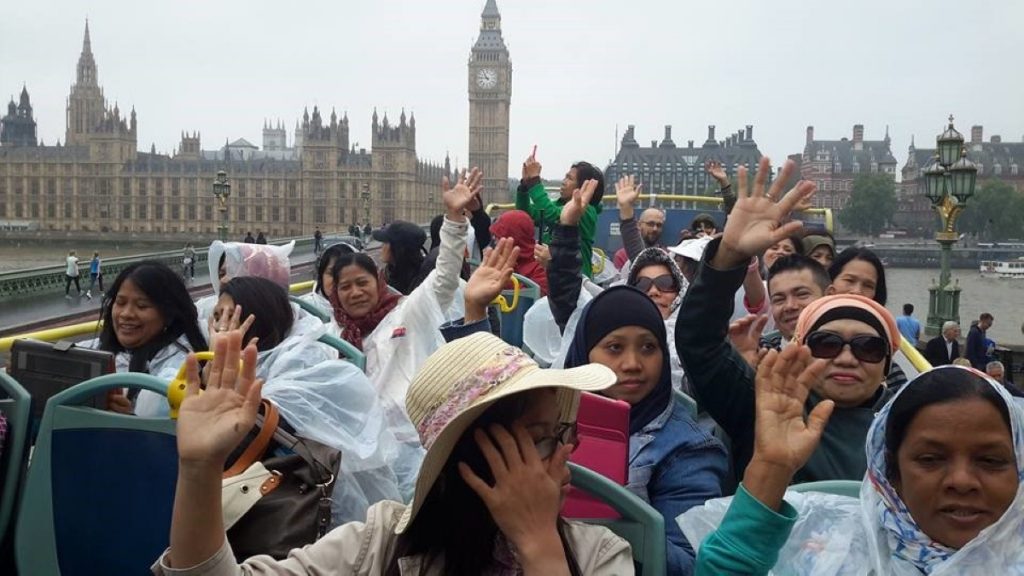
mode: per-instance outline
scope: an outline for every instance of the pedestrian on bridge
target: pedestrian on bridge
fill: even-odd
[[[94,254],[90,262],[90,283],[85,296],[90,300],[92,297],[91,290],[98,282],[99,289],[102,293],[103,289],[103,285],[101,265],[101,260],[98,251],[94,251]]]
[[[79,296],[81,296],[81,292],[80,288],[79,279],[78,259],[75,250],[71,250],[66,260],[66,278],[65,295],[67,299],[71,299],[69,292],[72,281],[75,286]]]

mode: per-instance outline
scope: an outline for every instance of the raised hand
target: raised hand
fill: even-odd
[[[633,217],[635,204],[640,194],[641,185],[636,183],[633,175],[619,177],[620,178],[616,184],[616,198],[620,213],[620,220],[627,220]]]
[[[494,249],[485,250],[481,263],[469,278],[465,291],[465,323],[469,323],[481,320],[486,316],[486,308],[502,291],[508,284],[514,271],[514,266],[517,261],[520,249],[516,247],[512,238],[501,238]]]
[[[579,223],[596,190],[598,184],[597,180],[591,179],[584,182],[581,188],[574,190],[572,198],[563,206],[560,216],[560,224],[568,226],[577,226]]]
[[[774,350],[768,352],[758,366],[755,385],[756,391],[755,446],[752,461],[756,460],[791,476],[804,465],[818,445],[834,406],[832,400],[824,400],[817,404],[805,420],[804,411],[809,392],[821,377],[827,365],[827,361],[820,359],[812,361],[809,349],[805,346],[789,345],[780,353]]]
[[[443,199],[446,207],[447,215],[450,219],[461,222],[465,220],[464,212],[468,207],[474,198],[478,196],[482,188],[483,172],[478,168],[474,167],[468,175],[464,168],[455,186],[451,186],[447,177],[443,178],[442,185]]]
[[[729,341],[749,365],[756,370],[760,361],[760,352],[759,348],[761,335],[768,320],[768,316],[763,314],[757,315],[748,315],[733,322],[729,325],[728,334]]]
[[[547,244],[537,243],[534,248],[534,258],[542,268],[547,269],[551,261],[551,254],[550,249]]]
[[[524,162],[522,168],[522,180],[527,180],[533,178],[539,178],[541,174],[542,166],[536,159],[536,146],[534,146],[531,153]]]
[[[480,496],[500,530],[524,557],[523,564],[541,564],[534,551],[544,549],[554,556],[552,564],[565,566],[564,553],[555,527],[561,503],[561,488],[566,464],[573,445],[561,445],[547,462],[540,459],[529,433],[518,423],[511,432],[500,425],[492,425],[487,434],[481,429],[475,430],[474,437],[490,468],[494,478],[494,486],[490,485],[473,472],[463,461],[458,464],[460,474],[470,488]]]
[[[729,183],[728,177],[722,166],[719,162],[710,159],[705,165],[705,171],[717,181],[720,187],[723,187]]]
[[[762,157],[751,192],[747,190],[748,177],[746,168],[741,166],[737,174],[737,200],[727,220],[720,247],[711,263],[715,268],[726,269],[735,267],[762,253],[773,244],[799,231],[803,224],[795,220],[786,222],[790,214],[797,206],[811,198],[816,191],[816,185],[808,181],[802,181],[782,196],[783,187],[796,166],[791,160],[787,160],[780,175],[775,179],[766,194],[765,190],[770,171],[770,162],[767,157]]]
[[[190,354],[186,361],[187,388],[179,412],[177,427],[177,439],[179,458],[182,462],[222,467],[227,457],[254,425],[260,402],[261,381],[256,378],[257,349],[253,343],[241,350],[242,334],[240,330],[233,330],[218,339],[214,346],[214,356],[205,389],[200,394],[200,379],[198,363],[194,354]],[[243,365],[239,369],[240,358]]]
[[[236,305],[233,307],[226,307],[222,308],[218,306],[208,318],[208,329],[211,348],[213,348],[217,340],[232,331],[239,331],[244,336],[255,321],[255,316],[251,314],[246,317],[244,321],[241,321],[242,313],[242,309],[240,305]],[[250,340],[250,344],[255,344],[259,338],[254,338]]]

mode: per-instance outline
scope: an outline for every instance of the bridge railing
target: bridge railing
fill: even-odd
[[[59,291],[64,289],[66,281],[66,266],[62,265],[10,271],[0,274],[0,299],[15,296]],[[104,276],[110,278],[114,277],[127,267],[142,260],[154,260],[164,263],[176,271],[182,269],[184,256],[183,249],[103,259],[102,270]],[[269,244],[280,245],[296,240],[296,253],[313,249],[313,239],[308,236],[274,240]],[[207,265],[208,257],[208,248],[196,248],[193,265],[197,267]],[[84,258],[79,263],[80,277],[88,279],[89,260]]]
[[[86,322],[65,326],[14,335],[9,337],[0,338],[0,353],[9,351],[15,340],[29,338],[49,342],[82,340],[86,337],[98,334],[103,323],[97,319]],[[304,281],[290,285],[289,290],[291,294],[299,294],[307,292],[312,289],[314,281]]]

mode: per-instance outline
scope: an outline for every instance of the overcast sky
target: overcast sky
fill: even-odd
[[[806,126],[812,124],[821,140],[850,136],[853,124],[864,123],[866,139],[881,139],[888,124],[895,153],[902,166],[911,135],[930,147],[951,111],[965,136],[973,123],[1015,142],[1024,136],[1024,77],[1021,73],[1023,1],[1009,0],[983,2],[863,0],[849,2],[740,0],[708,2],[577,0],[499,0],[503,32],[513,63],[513,81],[510,172],[514,174],[534,143],[547,176],[555,178],[576,158],[604,165],[613,157],[616,131],[635,123],[641,144],[661,138],[665,124],[672,124],[675,144],[704,141],[708,124],[717,124],[719,139],[750,123],[761,151],[777,159],[803,150]],[[93,50],[106,97],[126,112],[134,105],[139,116],[139,148],[169,152],[177,146],[181,130],[200,130],[204,149],[218,148],[226,139],[245,138],[259,145],[264,117],[284,120],[291,132],[305,105],[349,112],[352,141],[369,147],[372,109],[396,119],[402,108],[416,113],[419,158],[441,162],[447,150],[463,164],[467,154],[467,60],[485,0],[274,1],[220,2],[189,0],[130,1],[34,0],[5,11],[0,21],[0,95],[5,99],[28,83],[41,138],[49,145],[65,135],[65,102],[80,51],[85,18],[89,17]]]

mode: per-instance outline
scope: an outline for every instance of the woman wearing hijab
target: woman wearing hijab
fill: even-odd
[[[944,366],[925,372],[906,385],[875,417],[864,448],[869,468],[860,488],[859,510],[851,514],[838,513],[851,499],[832,495],[833,507],[808,508],[793,498],[803,511],[782,499],[793,474],[816,448],[833,407],[823,404],[804,421],[803,407],[811,387],[826,365],[805,347],[791,347],[780,354],[772,350],[758,369],[757,448],[741,487],[718,528],[700,545],[697,574],[767,574],[774,567],[796,574],[841,573],[900,575],[1024,574],[1024,549],[1021,545],[1024,463],[1024,411],[998,383],[970,367]],[[850,544],[830,551],[811,542],[825,530]],[[806,524],[816,524],[820,534],[790,535],[798,516]]]
[[[343,576],[474,574],[539,576],[628,575],[634,572],[629,546],[606,528],[562,520],[558,514],[570,480],[567,461],[575,442],[575,414],[581,391],[598,391],[615,383],[614,373],[602,366],[591,365],[565,371],[540,369],[522,351],[487,333],[474,334],[445,345],[427,360],[409,389],[408,407],[427,452],[410,505],[385,500],[370,507],[365,523],[353,522],[336,528],[314,544],[292,551],[284,561],[258,555],[238,564],[225,537],[221,509],[221,474],[227,456],[254,424],[262,386],[254,372],[256,351],[253,345],[240,352],[241,335],[235,332],[217,346],[213,374],[200,396],[198,370],[194,356],[189,361],[189,387],[181,407],[177,430],[179,475],[168,549],[154,564],[153,573],[216,576],[255,574]],[[240,356],[244,364],[240,374],[228,367],[238,366]]]
[[[724,447],[694,422],[685,407],[675,402],[671,384],[670,355],[664,322],[657,306],[645,295],[633,287],[620,286],[610,288],[597,296],[586,306],[578,323],[565,363],[566,369],[593,363],[606,365],[616,373],[617,383],[602,394],[630,404],[629,432],[630,436],[628,489],[659,511],[665,517],[669,574],[691,574],[695,554],[674,520],[679,514],[712,498],[720,497],[728,466]]]
[[[533,221],[527,213],[521,210],[514,210],[503,213],[491,226],[490,231],[493,238],[511,238],[516,246],[520,249],[518,260],[514,272],[530,279],[540,286],[542,296],[547,295],[548,291],[548,284],[546,271],[537,261],[534,255],[534,250],[536,245]]]

